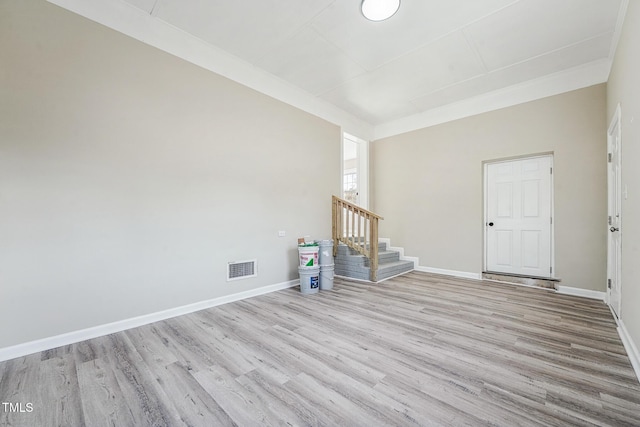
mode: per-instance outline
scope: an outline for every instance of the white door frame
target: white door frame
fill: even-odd
[[[483,161],[483,220],[481,225],[483,230],[483,271],[487,271],[488,260],[487,241],[487,235],[488,209],[487,198],[488,200],[488,169],[489,165],[514,160],[523,160],[541,157],[549,157],[552,170],[554,169],[554,159],[553,152],[545,152],[543,153],[510,157]],[[556,278],[555,255],[555,223],[554,200],[554,173],[551,173],[550,206],[552,222],[550,229],[550,258],[551,273],[548,278]]]
[[[618,176],[619,179],[615,181],[617,185],[615,191],[611,188],[613,184],[613,170],[611,161],[609,156],[607,163],[607,216],[612,219],[607,221],[607,278],[606,291],[607,302],[616,316],[621,317],[621,297],[622,291],[621,268],[622,225],[622,218],[621,207],[623,194],[620,176]],[[608,129],[607,134],[607,153],[612,154],[612,143],[614,136],[618,138],[618,172],[622,162],[621,137],[621,106],[618,104],[615,112]],[[617,225],[618,230],[619,255],[616,259],[615,265],[612,265],[612,247],[614,234],[610,231],[610,227]],[[616,287],[618,288],[619,295],[614,308],[613,303],[611,296],[612,288],[610,280],[615,277],[617,281]],[[617,221],[612,217],[615,209],[614,202],[619,209]],[[616,200],[613,200],[615,195]]]
[[[344,148],[345,140],[348,140],[357,144],[358,149],[357,150],[358,166],[357,164],[358,173],[357,177],[358,181],[358,205],[363,208],[368,209],[369,207],[369,145],[368,141],[362,139],[347,133],[343,131],[343,136],[341,148],[341,165],[340,169],[341,175],[341,195],[343,198],[344,186]]]

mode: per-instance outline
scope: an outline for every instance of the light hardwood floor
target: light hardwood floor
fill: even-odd
[[[0,401],[33,405],[33,412],[11,413],[0,407],[0,425],[23,426],[208,426],[227,425],[456,426],[460,425],[481,426],[640,425],[640,387],[616,331],[616,326],[608,307],[602,302],[562,295],[545,290],[439,276],[414,272],[376,285],[336,279],[334,290],[304,297],[295,288],[237,302],[96,339],[0,363]]]

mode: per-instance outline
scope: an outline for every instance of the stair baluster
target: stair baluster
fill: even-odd
[[[373,283],[377,281],[377,272],[379,263],[378,256],[378,230],[379,220],[383,219],[382,217],[336,196],[332,196],[332,237],[334,241],[333,252],[334,258],[337,254],[338,246],[339,242],[343,243],[369,259],[370,267],[370,279]]]

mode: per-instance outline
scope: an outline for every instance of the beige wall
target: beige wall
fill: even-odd
[[[627,188],[628,197],[622,199],[622,223],[621,227],[622,247],[622,271],[621,292],[622,298],[621,319],[636,346],[640,346],[640,266],[640,102],[640,59],[638,55],[640,44],[640,2],[630,0],[620,40],[616,51],[614,63],[607,88],[607,124],[613,118],[617,104],[621,105],[622,159],[622,186]]]
[[[340,129],[334,125],[42,1],[0,0],[0,309],[0,348],[286,281],[297,278],[296,236],[329,237],[331,228],[330,196],[340,193]],[[226,283],[226,262],[258,258],[258,278]],[[286,230],[287,238],[279,238],[277,230]],[[316,179],[315,171],[322,171],[322,179]]]
[[[603,226],[606,218],[606,160],[605,85],[588,88],[372,142],[372,176],[373,210],[384,216],[380,236],[392,238],[392,245],[404,247],[406,255],[420,257],[420,266],[479,274],[483,267],[483,162],[503,158],[550,152],[554,153],[555,253],[556,275],[562,279],[561,285],[599,291],[605,291],[606,257],[606,231]]]

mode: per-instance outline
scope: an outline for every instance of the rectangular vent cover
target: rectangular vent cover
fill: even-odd
[[[227,274],[227,281],[237,280],[257,276],[257,260],[249,260],[245,261],[236,261],[228,263]]]

